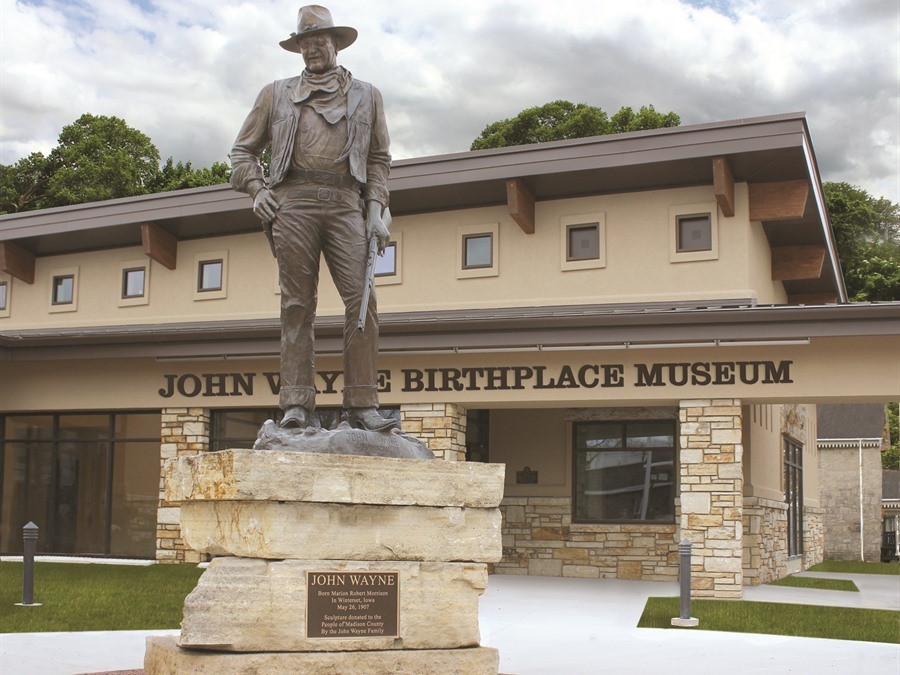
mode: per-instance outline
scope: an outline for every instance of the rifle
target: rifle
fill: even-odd
[[[376,258],[378,254],[378,240],[377,236],[373,234],[369,241],[363,292],[357,326],[358,331],[363,332],[365,328],[366,317],[371,294],[374,288],[374,281],[376,262]],[[383,220],[386,227],[390,227],[392,219],[389,209],[385,209],[383,216]]]

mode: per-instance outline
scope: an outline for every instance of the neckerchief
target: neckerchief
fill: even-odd
[[[330,124],[334,124],[347,115],[347,94],[352,82],[352,74],[344,68],[340,66],[324,74],[317,74],[304,70],[299,84],[294,91],[293,101],[297,104],[309,105]]]

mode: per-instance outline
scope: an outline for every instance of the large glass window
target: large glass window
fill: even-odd
[[[787,517],[788,555],[793,556],[803,555],[803,493],[802,446],[785,437],[784,442],[784,456],[785,496],[788,508]]]
[[[0,551],[19,554],[22,550],[22,527],[31,520],[40,528],[37,550],[42,553],[105,555],[152,558],[155,554],[156,515],[159,486],[160,413],[92,413],[55,415],[8,415],[2,418],[0,442],[3,472],[0,484]]]
[[[466,439],[466,461],[475,462],[489,462],[490,411],[485,409],[468,409],[467,414]]]
[[[581,422],[573,424],[575,467],[574,490],[574,519],[579,522],[643,521],[674,522],[675,470],[675,421],[658,421],[610,422],[603,421]]]

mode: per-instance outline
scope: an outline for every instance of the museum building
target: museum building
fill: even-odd
[[[764,583],[820,561],[823,553],[823,511],[817,468],[817,403],[888,402],[900,393],[900,303],[848,304],[806,119],[802,113],[397,161],[391,175],[392,241],[377,267],[381,412],[400,418],[403,430],[422,438],[442,461],[483,461],[506,464],[502,558],[494,573],[656,580],[677,579],[679,539],[692,541],[695,595],[740,598],[742,585]],[[0,217],[0,552],[20,552],[22,527],[30,520],[40,526],[39,552],[196,562],[202,558],[180,540],[179,508],[160,496],[161,464],[171,457],[251,445],[263,420],[277,417],[279,325],[277,266],[247,197],[224,185]],[[343,306],[323,266],[316,333],[320,417],[325,425],[339,421]]]

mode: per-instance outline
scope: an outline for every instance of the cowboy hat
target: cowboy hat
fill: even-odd
[[[317,5],[302,6],[298,13],[297,32],[291,33],[290,37],[278,43],[285,49],[292,52],[300,53],[299,39],[306,36],[324,33],[331,33],[335,36],[338,51],[349,46],[357,39],[358,33],[355,28],[343,26],[334,26],[331,14],[327,8]]]

